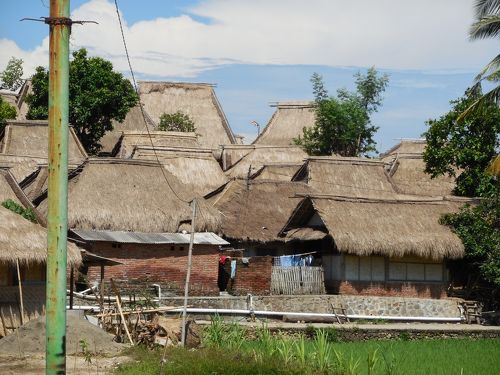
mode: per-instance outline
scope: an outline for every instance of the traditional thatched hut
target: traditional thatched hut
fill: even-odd
[[[234,246],[246,249],[247,255],[280,255],[294,249],[287,249],[283,239],[278,237],[278,233],[288,219],[299,199],[295,195],[312,191],[306,184],[298,182],[258,180],[232,180],[221,193],[211,199],[214,207],[221,211],[223,217],[222,224],[222,232],[224,237],[231,241]]]
[[[199,148],[200,146],[195,133],[176,132],[154,131],[147,132],[145,131],[123,131],[123,134],[120,140],[118,153],[115,156],[122,158],[130,158],[132,155],[136,146],[140,146],[159,147],[163,146],[168,147],[178,147]]]
[[[304,127],[308,128],[313,126],[315,122],[315,117],[314,102],[306,101],[293,101],[289,102],[280,102],[270,105],[277,108],[266,127],[262,132],[255,140],[252,144],[265,145],[273,145],[278,146],[293,145],[293,139],[302,136]]]
[[[0,154],[15,156],[29,157],[38,160],[42,159],[46,161],[48,157],[48,121],[26,120],[24,121],[8,121],[5,130],[4,137],[0,144]],[[68,161],[70,165],[77,165],[82,163],[88,157],[81,143],[71,127],[69,128],[68,151]]]
[[[228,180],[215,159],[211,150],[207,149],[182,147],[155,147],[154,149],[150,146],[136,146],[132,156],[133,159],[142,160],[159,160],[166,170],[178,179],[183,186],[184,193],[193,198],[196,196],[204,196],[219,188],[228,182]]]
[[[403,140],[381,156],[386,166],[386,170],[398,191],[404,194],[421,195],[425,196],[444,195],[450,195],[455,187],[454,177],[446,176],[440,176],[433,178],[425,172],[425,163],[423,159],[423,154],[426,144],[425,140]]]
[[[221,160],[223,169],[230,178],[241,178],[245,179],[257,172],[263,166],[270,163],[277,164],[288,164],[300,163],[308,156],[300,147],[294,146],[272,146],[250,145],[230,145],[222,147]]]
[[[196,133],[199,134],[199,142],[203,147],[210,148],[217,148],[223,144],[231,144],[235,143],[235,139],[221,106],[215,94],[214,86],[210,84],[196,83],[185,83],[150,81],[141,81],[139,84],[139,91],[140,99],[144,106],[147,112],[155,123],[158,124],[160,117],[163,113],[173,113],[180,111],[188,115],[194,121],[196,129]]]
[[[168,232],[177,232],[182,224],[191,220],[191,209],[183,191],[183,187],[179,180],[163,168],[158,162],[154,161],[107,158],[95,158],[89,160],[83,167],[71,176],[68,187],[68,222],[70,228],[97,230],[120,230],[155,233]],[[198,206],[201,213],[196,223],[196,230],[218,232],[220,228],[220,217],[217,211],[205,204],[200,198]],[[47,202],[45,198],[38,207],[43,214],[47,212]]]
[[[464,199],[435,197],[405,198],[400,197],[395,199],[381,198],[343,197],[328,195],[306,196],[296,207],[288,222],[279,234],[290,241],[306,241],[312,238],[330,238],[331,244],[327,252],[323,251],[323,265],[325,269],[325,282],[329,291],[350,294],[398,295],[415,296],[440,297],[445,295],[447,276],[445,260],[462,257],[464,250],[461,240],[447,227],[440,224],[439,219],[442,214],[456,211],[464,203]]]
[[[29,221],[5,208],[0,205],[0,306],[6,314],[10,306],[15,313],[15,319],[19,321],[18,315],[20,298],[19,291],[19,274],[21,280],[24,312],[25,318],[36,313],[41,314],[45,301],[45,266],[47,255],[47,241],[46,230],[42,227]],[[77,267],[81,262],[80,250],[73,243],[68,243],[67,255],[69,267]],[[5,331],[3,326],[0,334]]]

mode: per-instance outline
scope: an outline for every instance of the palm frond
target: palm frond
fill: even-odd
[[[499,85],[480,97],[476,100],[464,111],[458,116],[457,121],[461,121],[465,119],[468,115],[485,107],[492,104],[498,105],[500,101],[500,85]]]
[[[488,167],[487,169],[487,173],[488,173],[495,176],[500,177],[500,154],[497,154],[497,155],[492,161]]]
[[[474,79],[473,83],[474,85],[486,79],[489,79],[486,77],[490,77],[489,81],[495,81],[490,79],[493,78],[497,76],[500,70],[500,54],[499,54],[488,63]]]
[[[480,19],[488,15],[492,15],[497,14],[500,12],[500,1],[498,0],[476,0],[474,7],[475,8],[476,18]]]
[[[469,34],[471,40],[490,38],[495,38],[500,36],[500,15],[489,15],[484,17],[473,23],[470,29]]]

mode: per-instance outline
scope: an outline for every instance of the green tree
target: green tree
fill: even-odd
[[[123,121],[130,108],[137,104],[138,98],[130,82],[117,72],[113,71],[112,63],[99,57],[87,57],[86,49],[81,49],[72,53],[74,58],[70,61],[69,104],[69,121],[85,148],[89,154],[96,154],[101,148],[99,141],[106,132],[113,129],[112,120]],[[48,115],[48,84],[49,74],[46,68],[38,67],[32,79],[33,93],[26,98],[29,105],[28,119],[46,119]]]
[[[194,123],[188,115],[181,112],[182,111],[178,111],[172,114],[164,113],[160,116],[160,122],[158,126],[158,130],[165,131],[192,132],[195,132],[196,130]]]
[[[11,57],[11,59],[9,60],[5,69],[1,74],[0,72],[1,88],[10,90],[15,91],[21,86],[23,82],[22,78],[23,72],[23,60],[19,58]]]
[[[423,135],[426,139],[427,146],[423,156],[426,166],[425,171],[433,177],[446,174],[455,177],[456,181],[455,194],[462,196],[493,196],[500,193],[494,176],[487,174],[486,170],[494,157],[500,145],[500,110],[494,103],[482,107],[473,112],[462,121],[456,121],[458,115],[476,101],[479,94],[468,91],[465,96],[451,102],[452,108],[449,112],[439,118],[427,121],[428,129]]]
[[[457,119],[462,120],[471,113],[483,106],[493,104],[498,105],[500,100],[500,85],[497,84],[500,80],[500,55],[498,55],[489,62],[483,70],[475,77],[472,88],[472,92],[480,93],[482,89],[482,83],[486,81],[496,85],[492,89],[483,95],[479,95],[460,115]],[[475,21],[470,28],[469,35],[471,40],[475,40],[489,38],[498,38],[500,35],[500,0],[476,0],[475,7]]]
[[[15,107],[4,101],[2,97],[0,95],[0,134],[2,133],[7,119],[15,119],[17,114],[16,111]]]
[[[388,75],[379,76],[376,70],[372,66],[365,75],[358,72],[355,76],[356,92],[351,92],[345,89],[337,90],[337,97],[329,97],[320,74],[314,73],[311,78],[315,100],[316,121],[312,128],[304,128],[302,137],[294,139],[294,143],[302,146],[309,155],[325,155],[338,154],[342,156],[355,156],[366,155],[372,152],[376,151],[373,137],[378,128],[371,123],[371,115],[376,112],[382,103],[382,94],[388,85]]]

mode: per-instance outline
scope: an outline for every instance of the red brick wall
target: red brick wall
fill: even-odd
[[[170,245],[120,244],[120,247],[113,247],[111,243],[94,243],[90,252],[124,263],[116,266],[105,267],[105,283],[111,278],[123,289],[135,290],[147,287],[152,288],[152,284],[160,284],[164,294],[168,291],[177,294],[183,293],[188,257],[188,245],[181,246],[177,245],[172,250]],[[192,266],[190,282],[190,293],[194,295],[219,295],[217,284],[219,251],[218,246],[200,245],[195,245],[193,249]],[[100,267],[90,267],[88,271],[88,277],[91,282],[100,279]]]
[[[241,259],[237,259],[237,265],[235,279],[229,281],[228,290],[232,295],[245,295],[249,293],[257,295],[269,295],[271,287],[272,257],[270,256],[263,256],[259,257],[251,257],[248,264],[243,264]],[[226,265],[231,264],[229,260]]]
[[[398,282],[372,283],[368,282],[342,281],[343,282],[338,282],[333,285],[333,292],[341,294],[352,295],[388,296],[401,297],[435,298],[447,298],[446,285],[438,283],[436,284],[415,283],[407,282],[406,283]]]

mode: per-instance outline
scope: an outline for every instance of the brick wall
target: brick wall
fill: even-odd
[[[398,297],[434,298],[446,298],[447,296],[445,284],[438,283],[434,284],[428,283],[393,282],[377,283],[366,282],[342,281],[333,284],[330,292],[346,295],[360,295],[375,296]]]
[[[160,245],[130,244],[94,243],[90,251],[94,253],[123,263],[124,264],[109,267],[105,267],[105,286],[109,288],[109,279],[112,278],[123,292],[138,292],[142,290],[153,290],[152,284],[159,284],[162,288],[162,293],[183,294],[188,256],[188,245],[178,246]],[[195,245],[193,249],[192,266],[190,282],[190,294],[197,295],[217,295],[219,291],[217,285],[219,251],[218,246],[202,245]],[[100,279],[100,267],[90,267],[87,274],[90,282]]]
[[[269,295],[271,287],[272,257],[271,256],[250,257],[248,264],[244,264],[240,258],[236,259],[237,263],[236,274],[234,280],[230,280],[228,286],[228,291],[234,295],[245,295],[248,293],[259,295]],[[231,263],[228,260],[226,267]]]

